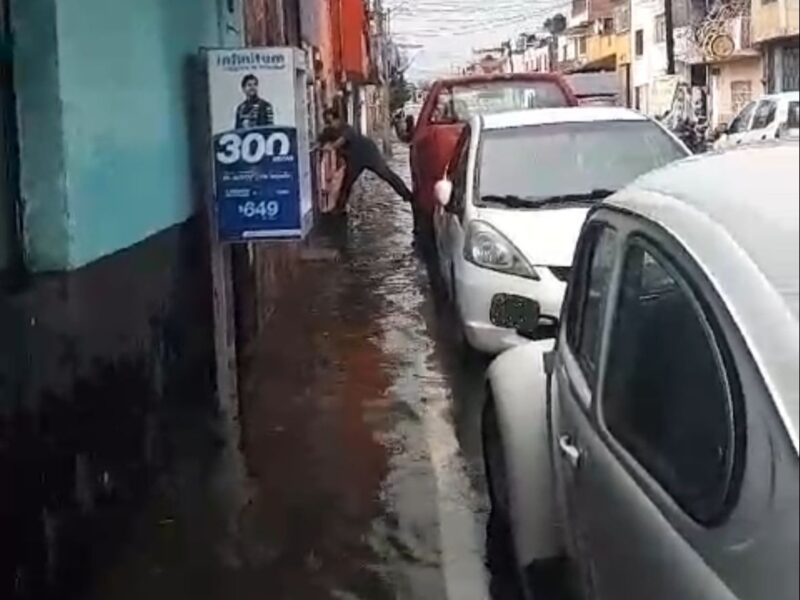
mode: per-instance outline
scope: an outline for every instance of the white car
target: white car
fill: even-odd
[[[645,176],[591,210],[578,243],[574,270],[556,340],[538,340],[502,353],[489,368],[483,427],[483,445],[492,507],[491,528],[530,597],[538,600],[573,597],[595,600],[795,600],[800,596],[798,522],[798,467],[800,310],[799,149],[796,143],[776,142],[693,157]],[[560,593],[559,582],[579,588],[569,595]]]
[[[467,344],[484,353],[498,353],[524,341],[511,325],[491,318],[509,302],[523,309],[534,303],[543,323],[555,323],[560,313],[577,239],[589,207],[648,171],[689,155],[687,147],[661,125],[636,112],[624,108],[586,107],[529,110],[476,117],[464,130],[445,178],[436,185],[437,209],[433,219],[440,270],[462,325]]]
[[[728,126],[722,126],[720,136],[714,144],[714,149],[723,149],[739,145],[761,142],[778,139],[792,139],[797,140],[800,136],[800,92],[788,92],[764,96],[746,105]]]

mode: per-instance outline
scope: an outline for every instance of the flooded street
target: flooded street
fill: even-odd
[[[333,251],[305,271],[297,285],[279,303],[272,328],[252,357],[253,375],[244,388],[245,436],[248,468],[255,480],[259,499],[252,515],[271,546],[263,574],[274,598],[433,599],[483,600],[489,597],[484,548],[486,501],[480,487],[479,419],[483,365],[465,360],[452,340],[452,323],[432,292],[424,264],[412,246],[410,210],[384,184],[365,177],[362,192],[354,198],[349,223],[326,223],[318,242]],[[394,162],[401,170],[407,162],[401,153]]]
[[[424,261],[413,245],[410,207],[395,197],[387,186],[368,175],[354,197],[347,223],[342,219],[323,222],[296,279],[282,292],[268,328],[247,354],[241,392],[244,457],[248,479],[247,502],[235,519],[237,535],[233,542],[210,530],[205,538],[189,528],[183,543],[160,534],[157,548],[131,549],[137,567],[119,569],[97,598],[219,598],[287,600],[514,600],[500,576],[491,577],[486,549],[487,504],[480,445],[480,417],[486,359],[467,354],[458,344],[450,309],[433,289]],[[398,146],[394,166],[406,175],[407,153]]]

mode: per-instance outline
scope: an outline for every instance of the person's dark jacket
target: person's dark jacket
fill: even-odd
[[[274,125],[274,109],[270,103],[260,98],[246,100],[237,107],[235,129],[247,129]]]

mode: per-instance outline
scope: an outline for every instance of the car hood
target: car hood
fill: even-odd
[[[540,209],[506,209],[482,208],[478,210],[478,218],[492,225],[512,242],[533,266],[571,266],[577,241],[588,211],[588,207],[571,207],[553,208],[549,207]]]

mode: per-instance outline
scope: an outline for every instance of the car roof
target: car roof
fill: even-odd
[[[542,108],[486,114],[479,117],[482,121],[482,129],[487,130],[502,129],[518,127],[558,123],[573,123],[603,121],[648,121],[648,117],[630,109],[619,107],[582,106],[584,107]]]
[[[532,82],[539,81],[543,81],[554,82],[566,85],[562,76],[557,73],[535,73],[528,72],[524,73],[507,73],[475,74],[460,76],[449,77],[436,80],[431,87],[440,85],[445,87],[449,86],[466,85],[510,81]]]
[[[794,445],[798,448],[798,358],[800,343],[798,316],[800,312],[800,180],[798,173],[800,145],[793,143],[770,143],[744,147],[683,160],[642,176],[627,188],[609,198],[604,205],[637,214],[662,226],[683,244],[717,289],[746,339],[785,421]]]
[[[800,100],[800,91],[796,91],[792,92],[784,92],[772,94],[768,94],[760,97],[757,101],[768,99],[794,101]]]

